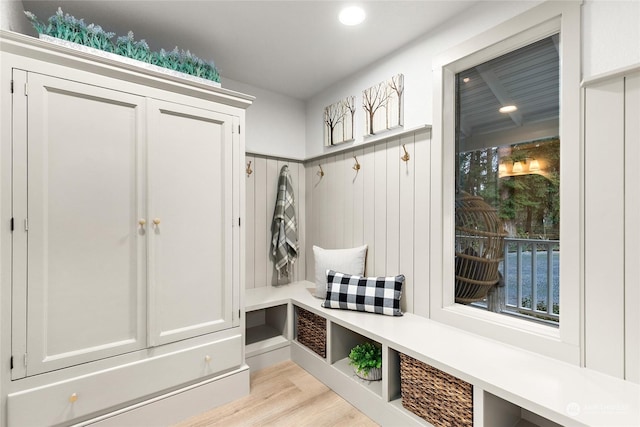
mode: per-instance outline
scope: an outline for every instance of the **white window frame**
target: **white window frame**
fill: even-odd
[[[575,364],[581,364],[581,317],[583,278],[583,191],[582,187],[583,155],[580,129],[581,27],[581,8],[579,2],[546,2],[438,56],[434,61],[434,81],[433,136],[431,150],[431,212],[430,317],[435,320],[526,349]],[[561,165],[560,202],[561,215],[560,222],[561,249],[560,264],[560,326],[556,328],[455,303],[454,251],[455,183],[455,77],[457,73],[547,37],[560,32],[560,159]]]

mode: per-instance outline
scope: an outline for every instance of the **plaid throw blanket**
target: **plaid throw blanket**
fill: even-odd
[[[291,278],[292,268],[298,256],[298,244],[297,223],[295,214],[294,197],[291,181],[287,164],[281,170],[278,182],[278,189],[272,224],[272,232],[271,251],[275,263],[275,267],[278,272],[278,279],[283,276]]]

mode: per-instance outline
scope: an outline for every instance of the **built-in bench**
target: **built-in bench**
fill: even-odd
[[[399,354],[403,353],[473,385],[473,425],[477,427],[581,425],[598,426],[640,426],[640,389],[639,385],[491,340],[409,313],[398,317],[323,308],[320,300],[312,296],[314,283],[303,281],[287,285],[246,290],[246,361],[252,369],[258,369],[290,358],[381,425],[431,425],[402,407]],[[383,381],[370,382],[357,378],[348,364],[348,352],[354,345],[364,341],[375,341],[383,348]],[[320,356],[297,340],[296,314],[300,308],[326,319],[326,357]]]

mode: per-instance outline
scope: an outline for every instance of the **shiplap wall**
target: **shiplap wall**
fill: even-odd
[[[426,128],[365,147],[354,149],[306,163],[306,225],[307,280],[314,281],[312,246],[316,245],[325,248],[346,248],[368,244],[366,275],[379,276],[404,274],[406,278],[403,295],[403,310],[428,315],[428,284],[429,242],[428,235],[429,213],[429,152],[430,130]],[[407,163],[402,160],[404,144],[411,158]],[[361,166],[359,172],[353,169],[355,163],[354,154]],[[319,165],[323,168],[324,176],[318,175]]]
[[[638,309],[640,305],[640,250],[637,243],[640,238],[640,176],[638,165],[640,158],[640,70],[626,75],[618,75],[585,85],[584,95],[585,111],[585,272],[585,365],[590,368],[640,384],[640,315]]]
[[[403,294],[402,310],[428,316],[429,298],[428,280],[429,272],[429,199],[430,129],[423,128],[414,132],[304,163],[247,154],[246,161],[251,161],[252,175],[246,176],[246,237],[246,287],[251,288],[284,283],[288,280],[278,280],[269,252],[271,237],[270,229],[275,203],[278,174],[284,163],[289,166],[295,193],[299,230],[300,257],[294,268],[294,280],[314,280],[314,264],[312,246],[316,245],[327,249],[346,248],[368,244],[366,275],[379,276],[404,274],[406,278]],[[406,163],[400,158],[404,155],[403,144],[411,157]],[[354,154],[361,166],[359,171],[354,170]],[[322,166],[325,175],[320,177],[318,164]]]
[[[269,285],[286,283],[297,280],[302,280],[306,277],[305,264],[305,180],[304,165],[300,162],[247,154],[246,163],[251,162],[251,168],[253,172],[248,176],[245,172],[246,184],[246,279],[245,284],[246,288],[260,287]],[[299,255],[298,261],[294,265],[293,277],[290,281],[286,278],[278,279],[272,258],[270,254],[271,237],[271,227],[277,191],[277,184],[280,171],[283,165],[288,165],[294,192],[294,196],[298,223]]]

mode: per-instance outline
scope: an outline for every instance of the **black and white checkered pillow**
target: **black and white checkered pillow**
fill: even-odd
[[[366,277],[341,273],[331,270],[327,270],[327,288],[326,299],[321,306],[329,308],[355,310],[394,316],[401,316],[400,302],[402,287],[405,278],[403,274],[393,277]]]

